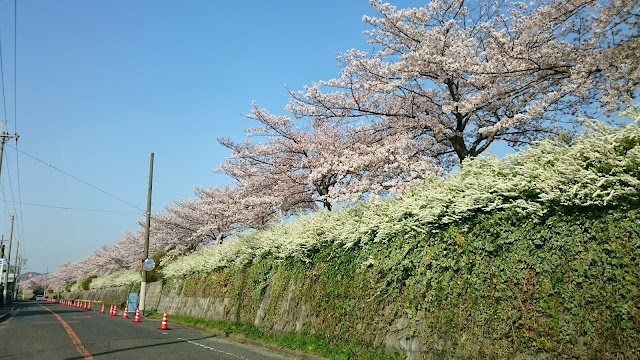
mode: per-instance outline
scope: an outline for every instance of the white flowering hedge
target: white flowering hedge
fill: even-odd
[[[124,286],[132,286],[137,284],[141,282],[141,271],[138,269],[131,269],[116,272],[108,275],[99,277],[93,280],[90,284],[90,289],[101,289]]]
[[[211,246],[173,261],[162,270],[164,277],[177,277],[198,272],[210,272],[223,267],[248,263],[254,258],[269,254],[284,258],[291,256],[304,260],[306,251],[320,241],[331,241],[349,247],[372,241],[384,242],[409,231],[436,231],[441,225],[460,220],[477,213],[508,209],[535,216],[557,209],[575,209],[593,206],[602,207],[623,207],[639,200],[640,182],[640,112],[631,112],[634,123],[626,126],[614,128],[598,122],[588,121],[585,125],[586,130],[573,140],[562,137],[541,141],[529,149],[501,159],[491,155],[465,161],[460,169],[446,178],[432,177],[422,186],[399,198],[379,203],[364,204],[332,212],[323,211],[307,216],[301,216],[293,223],[281,223],[266,230],[242,235],[221,245]]]

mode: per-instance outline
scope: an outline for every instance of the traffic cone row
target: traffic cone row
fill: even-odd
[[[91,301],[89,300],[76,300],[66,299],[62,299],[58,301],[54,300],[50,302],[53,302],[58,303],[64,305],[83,309],[89,311],[91,310]]]
[[[76,307],[85,309],[89,311],[91,310],[91,301],[63,299],[58,302],[63,305]],[[171,330],[168,326],[167,315],[167,311],[164,309],[161,325],[157,330]],[[109,315],[113,316],[117,316],[117,305],[111,303],[110,308]],[[136,323],[142,322],[140,320],[140,311],[138,306],[136,309],[135,316],[133,322]],[[122,319],[128,319],[128,304],[126,304]],[[105,305],[106,304],[102,303],[100,313],[105,313]],[[56,302],[54,299],[52,302]]]

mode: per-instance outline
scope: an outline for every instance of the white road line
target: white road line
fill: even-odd
[[[203,344],[197,343],[197,342],[181,338],[178,338],[178,339],[197,346],[203,347],[209,350],[221,353],[238,358],[238,359],[247,360],[249,360],[245,358],[238,355],[226,352],[207,346]]]

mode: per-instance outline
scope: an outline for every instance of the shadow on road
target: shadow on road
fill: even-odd
[[[91,353],[92,356],[97,357],[103,355],[120,353],[126,351],[143,349],[148,348],[152,348],[169,345],[181,343],[186,343],[189,341],[195,341],[208,339],[216,337],[214,336],[207,336],[201,337],[188,339],[174,340],[167,341],[160,339],[158,339],[161,343],[147,345],[141,346],[136,346],[119,349],[100,352],[95,353]],[[80,360],[84,359],[83,355],[71,358],[65,359],[66,360]]]

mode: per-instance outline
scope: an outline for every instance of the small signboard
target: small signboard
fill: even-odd
[[[139,304],[139,293],[137,292],[129,292],[127,297],[127,301],[128,311],[136,313],[135,312]]]

